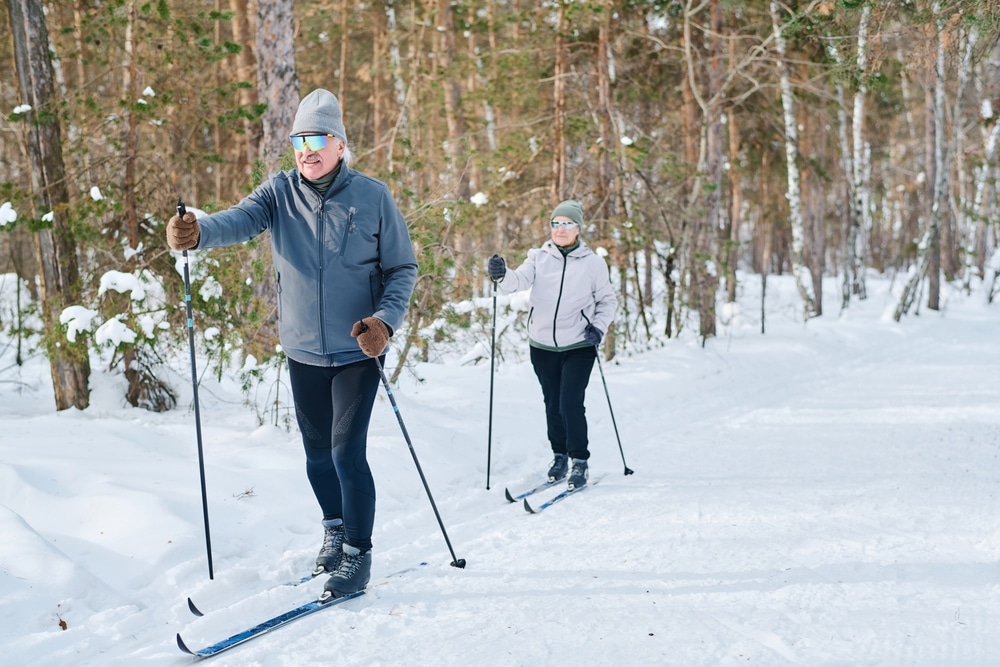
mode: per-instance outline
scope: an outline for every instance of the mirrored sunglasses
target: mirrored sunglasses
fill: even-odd
[[[553,229],[561,228],[566,229],[570,229],[578,225],[578,223],[571,221],[562,221],[550,220],[550,227]]]
[[[333,134],[314,134],[312,135],[300,135],[290,136],[291,143],[295,151],[302,151],[307,146],[313,152],[319,151],[327,146],[327,137],[333,137]]]

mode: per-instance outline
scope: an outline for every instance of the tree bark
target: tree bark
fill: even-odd
[[[444,93],[444,106],[447,131],[446,149],[452,189],[455,197],[462,201],[468,201],[470,196],[469,185],[469,173],[466,167],[465,134],[465,119],[461,103],[461,88],[459,78],[453,70],[456,50],[455,46],[453,8],[450,0],[438,0],[438,16],[439,20],[438,41],[438,52],[439,72]],[[460,249],[460,251],[467,250],[472,246]]]
[[[931,224],[929,242],[928,276],[929,280],[927,308],[939,311],[940,305],[941,252],[941,231],[947,180],[944,150],[945,98],[944,23],[939,2],[935,2],[932,9],[936,19],[936,52],[934,72],[933,122],[934,132],[934,162],[933,199],[930,214]]]
[[[48,333],[46,342],[57,410],[88,407],[90,365],[86,343],[71,344],[61,336],[62,328],[59,318],[64,308],[77,303],[80,289],[76,241],[69,225],[70,203],[62,152],[61,133],[52,65],[49,52],[49,35],[40,0],[8,0],[15,52],[15,59],[22,100],[31,106],[32,121],[28,130],[27,151],[35,218],[52,213],[52,225],[37,231],[36,248],[43,318]]]
[[[251,23],[251,15],[247,0],[230,0],[230,8],[233,14],[231,25],[233,41],[242,47],[237,57],[236,69],[238,78],[241,82],[255,82],[257,78],[254,70],[255,62],[254,32]],[[241,173],[259,158],[262,135],[262,129],[259,123],[242,118],[243,133],[239,140],[242,146],[240,162],[238,168]],[[238,95],[238,104],[245,109],[249,109],[254,103],[253,88],[240,87]]]
[[[926,92],[927,116],[925,141],[928,147],[926,162],[928,166],[930,192],[927,228],[920,241],[917,266],[912,270],[898,302],[894,314],[895,321],[899,321],[915,301],[923,278],[928,277],[928,309],[939,310],[941,261],[940,254],[940,227],[942,194],[946,184],[943,143],[944,123],[944,46],[943,41],[944,21],[941,16],[940,3],[935,1],[932,9],[935,20],[935,31],[936,35],[933,64],[933,86],[929,86]]]
[[[130,248],[135,249],[139,247],[139,217],[136,196],[136,189],[139,136],[138,120],[134,108],[139,97],[139,77],[135,38],[136,32],[136,10],[134,0],[127,5],[127,19],[125,31],[123,74],[123,83],[122,90],[124,98],[123,112],[124,120],[123,124],[125,149],[124,160],[123,203],[127,235]]]
[[[804,251],[804,234],[801,204],[800,175],[797,164],[798,154],[798,136],[794,100],[786,58],[787,49],[780,22],[779,5],[775,0],[771,0],[770,8],[775,39],[778,55],[776,62],[779,71],[785,134],[785,149],[787,165],[788,197],[792,238],[791,258],[793,273],[800,296],[803,302],[803,313],[806,320],[810,319],[818,314],[811,278],[803,259]]]
[[[553,127],[552,136],[553,150],[551,207],[568,196],[566,181],[566,150],[567,146],[566,131],[566,103],[565,80],[567,73],[567,58],[563,35],[565,31],[565,6],[560,1],[555,29],[555,60],[553,78]]]
[[[298,77],[295,68],[294,0],[258,0],[257,5],[257,29],[256,36],[258,95],[259,101],[266,105],[262,120],[263,133],[259,157],[268,171],[275,171],[280,167],[281,157],[288,149],[288,138],[300,98]]]
[[[866,3],[863,7],[858,29],[856,67],[859,84],[854,96],[852,123],[853,152],[851,180],[853,184],[852,210],[846,247],[851,284],[850,292],[863,300],[867,295],[860,244],[861,232],[866,229],[870,229],[869,194],[867,179],[868,167],[867,154],[863,130],[865,107],[868,46],[867,32],[870,15],[870,6]]]

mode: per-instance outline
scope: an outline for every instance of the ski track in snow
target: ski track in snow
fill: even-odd
[[[602,483],[535,516],[504,499],[504,486],[515,492],[540,482],[549,462],[540,394],[529,364],[507,362],[496,368],[489,491],[486,487],[489,366],[422,365],[403,373],[394,394],[456,554],[469,562],[464,571],[450,566],[450,555],[386,396],[380,393],[371,428],[370,457],[378,488],[373,580],[427,560],[427,565],[372,587],[367,594],[212,658],[217,667],[329,665],[957,665],[1000,665],[1000,307],[951,293],[943,313],[925,311],[895,324],[883,313],[894,304],[887,281],[869,284],[871,298],[803,325],[794,318],[795,288],[786,278],[770,277],[768,333],[747,318],[725,327],[704,347],[682,340],[602,365],[626,461],[636,474],[626,477],[601,377],[595,368],[588,393],[592,472]],[[179,631],[192,649],[210,644],[318,595],[323,579],[281,587],[310,569],[321,535],[296,433],[257,424],[233,384],[207,382],[201,397],[215,580],[208,579],[193,421],[183,359],[174,369],[183,407],[163,415],[122,407],[119,379],[95,372],[92,407],[53,413],[47,366],[36,361],[4,373],[0,398],[0,663],[14,665],[187,665],[173,640]],[[749,313],[757,302],[752,281],[743,286]],[[197,619],[186,609],[188,595],[207,613]],[[531,497],[534,506],[559,492],[558,486]]]

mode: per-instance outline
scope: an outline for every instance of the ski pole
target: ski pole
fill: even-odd
[[[381,362],[377,356],[373,358],[379,372],[382,383],[388,396],[402,433],[407,444],[417,470],[449,550],[453,559],[451,565],[458,568],[465,568],[467,560],[457,558],[423,472],[412,444]],[[361,332],[367,331],[367,326],[362,322]]]
[[[599,369],[608,403],[612,421],[614,428],[624,467],[624,475],[629,475],[635,472],[627,466],[625,459],[622,445],[615,419],[608,389],[600,359],[600,353],[598,349],[597,360],[597,364]]]
[[[496,337],[497,294],[497,285],[496,280],[492,280],[493,294],[492,298],[493,304],[492,324],[491,333],[491,355],[490,380],[488,431],[487,468],[487,478],[486,489],[490,490],[490,473],[492,434],[493,412],[494,378],[494,372]]]
[[[214,579],[210,532],[203,448],[198,391],[192,304],[190,280],[188,250],[182,252],[184,261],[183,272],[190,356],[197,444],[206,545],[209,575],[210,580]],[[179,197],[176,208],[177,213],[182,219],[186,212],[186,207]]]

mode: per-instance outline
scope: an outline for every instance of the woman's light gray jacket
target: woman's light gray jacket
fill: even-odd
[[[529,250],[525,262],[515,270],[508,270],[497,286],[503,293],[511,293],[531,288],[529,301],[528,334],[531,344],[545,349],[558,350],[579,346],[585,342],[584,331],[589,322],[606,334],[615,316],[618,301],[610,282],[607,263],[581,240],[580,245],[565,256],[550,239],[539,248]]]
[[[296,169],[275,174],[232,208],[200,219],[199,249],[230,245],[247,241],[269,229],[278,296],[279,334],[283,350],[291,359],[312,365],[339,366],[366,358],[350,332],[354,323],[373,314],[395,331],[401,326],[416,281],[417,264],[405,221],[385,184],[343,165],[324,196],[304,181]]]

